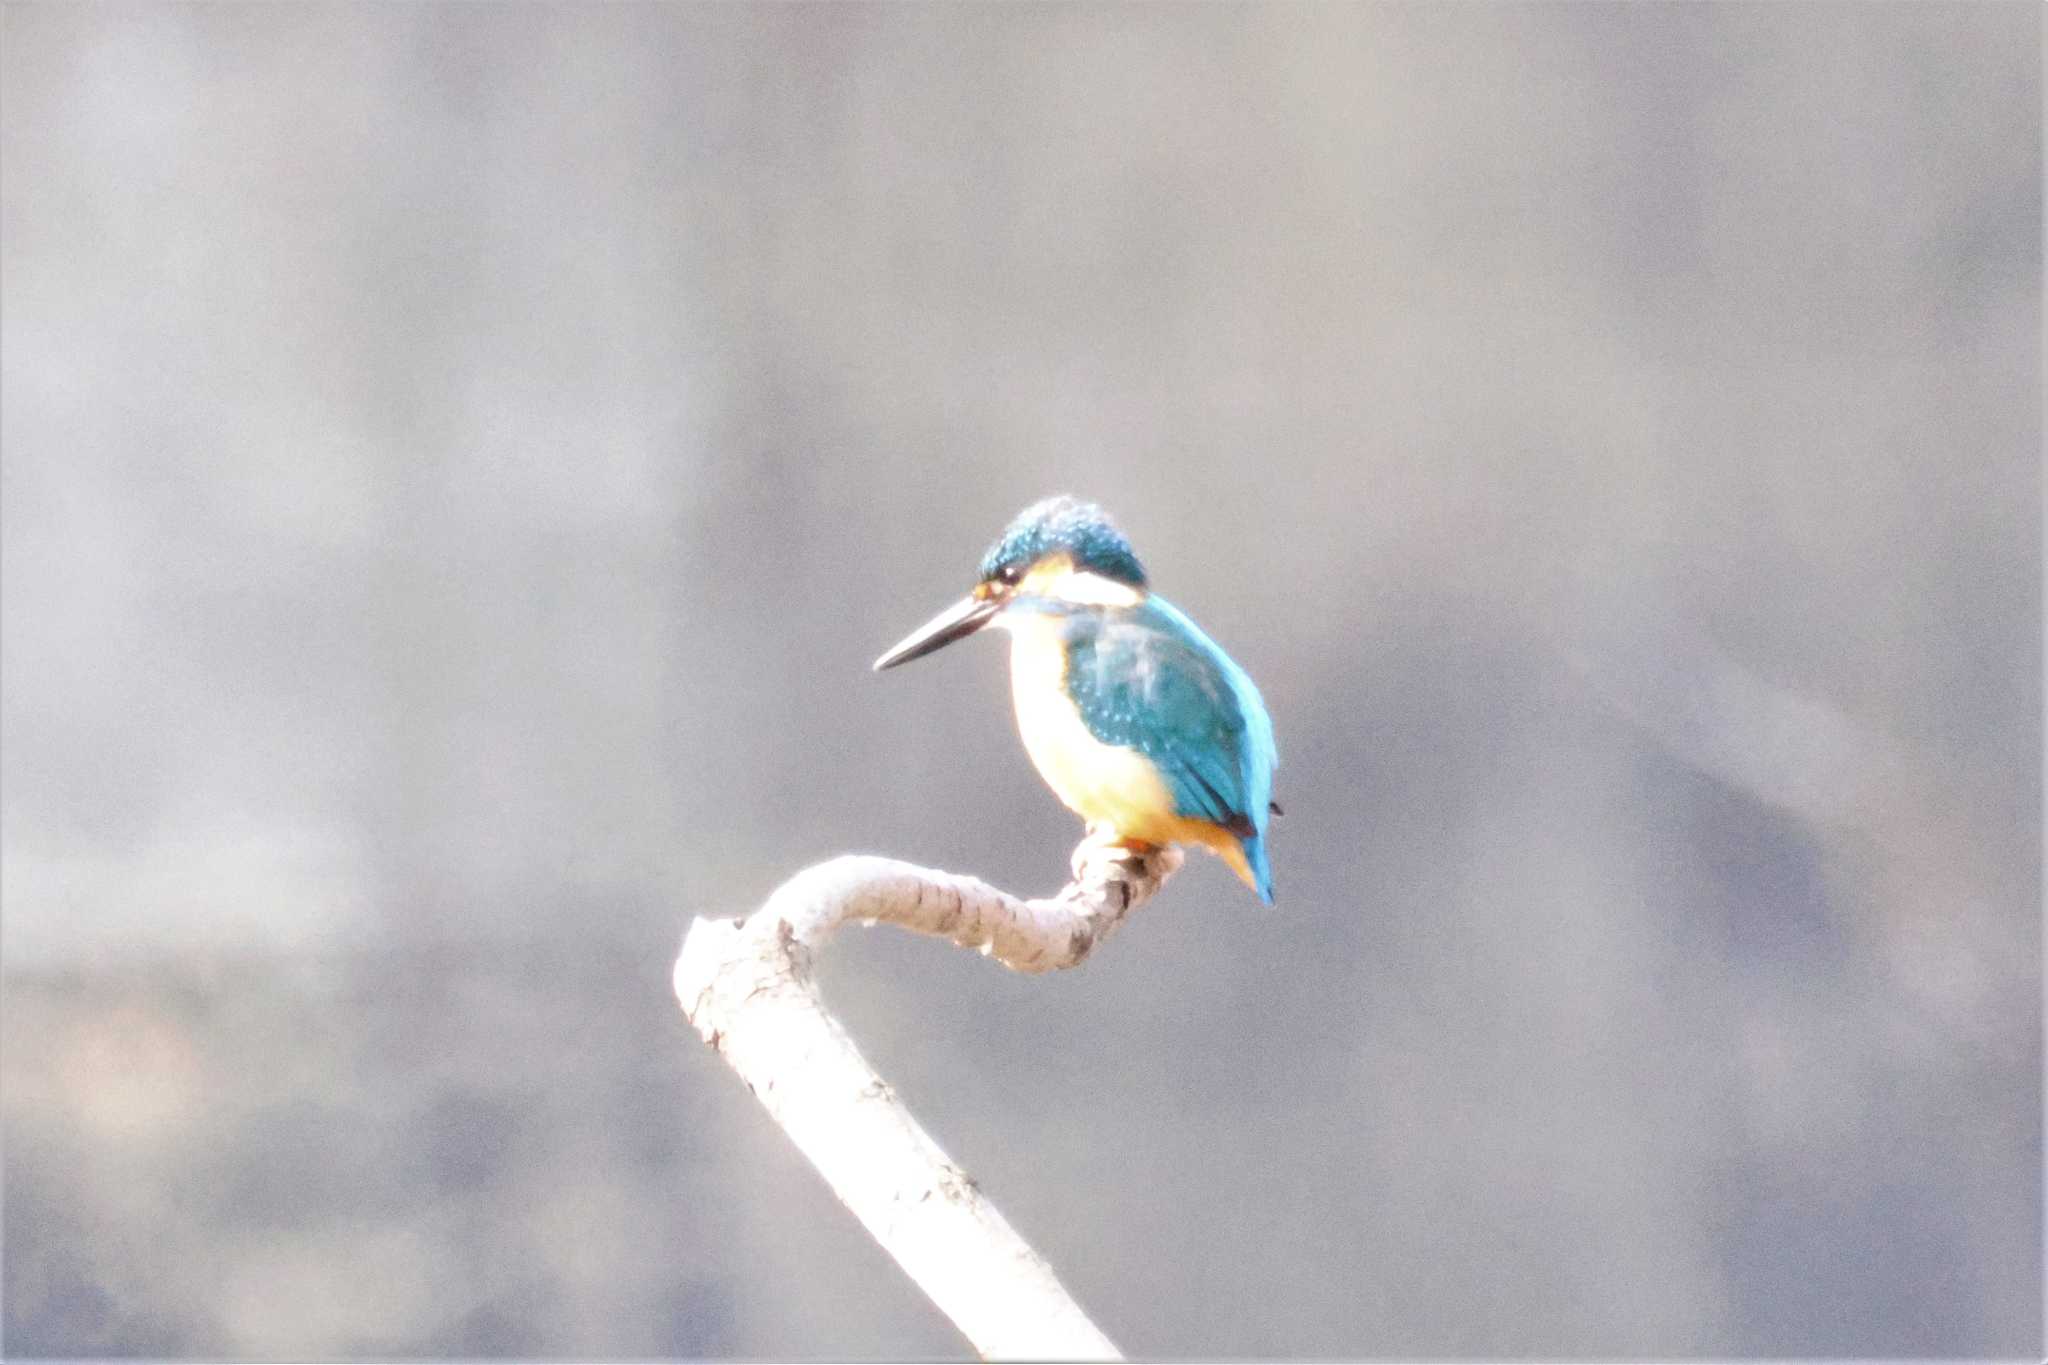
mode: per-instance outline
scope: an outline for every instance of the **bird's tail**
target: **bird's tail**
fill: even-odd
[[[1204,845],[1219,856],[1234,873],[1268,905],[1274,904],[1272,876],[1261,833],[1241,835],[1234,830],[1205,822],[1189,822],[1180,836],[1184,840]]]
[[[1266,905],[1273,905],[1275,900],[1272,874],[1262,835],[1256,834],[1240,841],[1245,865],[1243,876],[1247,882]]]

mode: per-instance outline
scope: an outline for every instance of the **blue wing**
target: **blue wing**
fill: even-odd
[[[1239,835],[1265,883],[1263,848],[1276,754],[1271,722],[1253,681],[1184,614],[1154,594],[1134,610],[1105,613],[1079,613],[1068,618],[1068,686],[1087,728],[1101,742],[1139,750],[1158,767],[1173,791],[1177,815],[1209,821]]]

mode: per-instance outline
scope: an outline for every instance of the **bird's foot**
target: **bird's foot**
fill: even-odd
[[[1161,845],[1123,836],[1112,825],[1090,824],[1084,838],[1074,851],[1072,868],[1075,879],[1085,879],[1093,869],[1119,872],[1126,880],[1145,876],[1150,872],[1152,859],[1167,849]]]

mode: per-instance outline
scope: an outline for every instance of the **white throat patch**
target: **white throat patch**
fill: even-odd
[[[1090,571],[1067,572],[1059,577],[1046,595],[1075,604],[1117,607],[1134,607],[1143,600],[1143,591]]]
[[[1133,607],[1144,601],[1143,591],[1094,572],[1076,568],[1070,559],[1062,554],[1035,565],[1016,587],[1019,595],[1043,598],[1079,605],[1114,607]]]

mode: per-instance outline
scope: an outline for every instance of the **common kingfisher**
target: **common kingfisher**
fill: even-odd
[[[1128,540],[1104,511],[1094,504],[1063,496],[1037,502],[1019,515],[985,555],[974,590],[877,659],[877,672],[916,659],[991,625],[1010,633],[1013,696],[1020,734],[1034,765],[1059,799],[1093,828],[1106,827],[1123,846],[1195,843],[1217,853],[1267,905],[1274,901],[1266,839],[1277,755],[1271,719],[1251,678],[1185,614],[1153,592]]]

